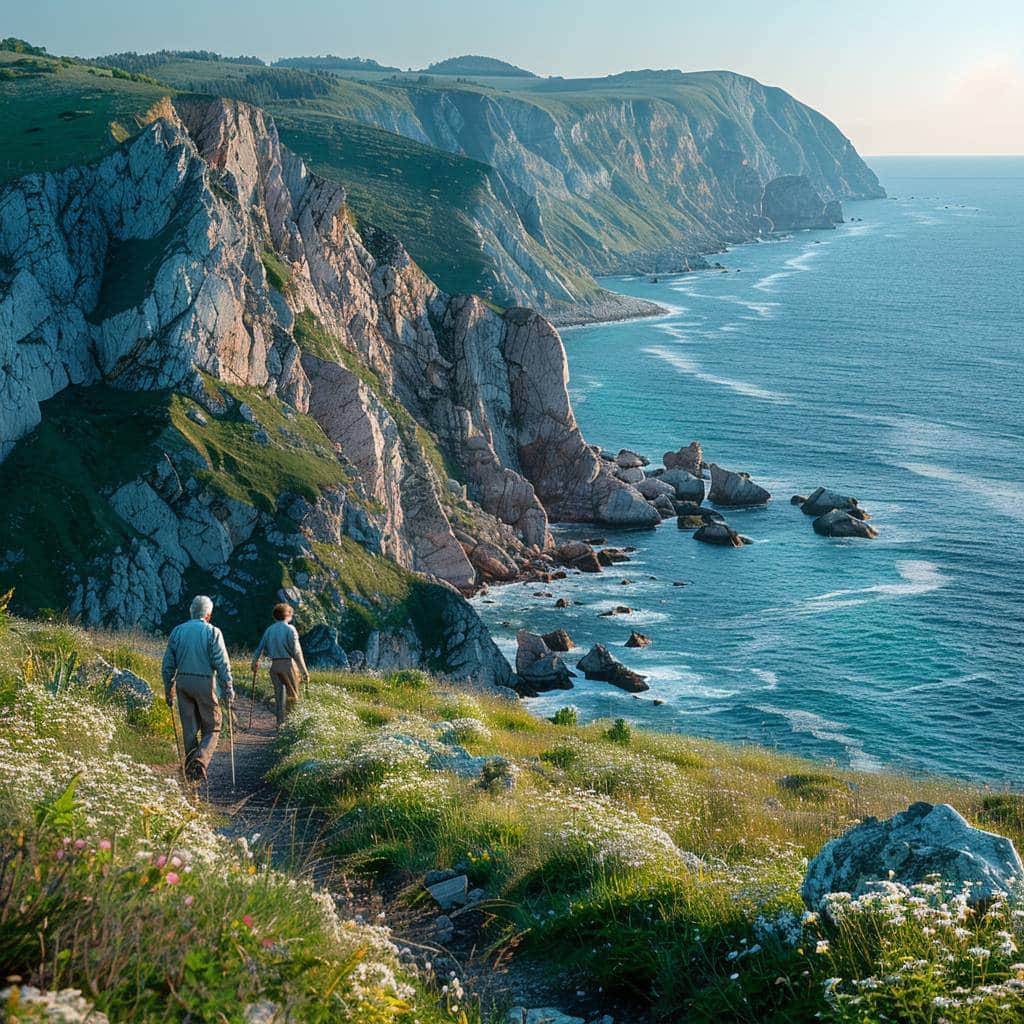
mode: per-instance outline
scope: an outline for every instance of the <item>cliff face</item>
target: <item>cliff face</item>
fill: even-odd
[[[566,264],[597,273],[635,267],[646,260],[697,253],[756,236],[765,227],[760,216],[761,197],[767,183],[780,176],[803,175],[825,200],[884,196],[875,176],[832,122],[784,92],[727,72],[688,74],[667,72],[620,75],[600,80],[553,80],[521,93],[414,85],[392,90],[391,100],[362,92],[350,96],[348,114],[449,152],[461,154],[493,166],[509,188],[536,201],[536,229]]]
[[[349,625],[379,663],[427,661],[466,666],[482,649],[486,677],[501,677],[503,661],[457,593],[485,578],[515,573],[550,546],[545,500],[561,515],[610,522],[654,522],[657,516],[636,491],[611,477],[580,437],[567,401],[564,351],[555,331],[540,316],[517,310],[500,317],[477,300],[439,292],[390,235],[353,226],[343,186],[316,176],[280,143],[273,123],[255,108],[226,101],[183,101],[166,105],[132,143],[93,166],[20,179],[0,193],[0,359],[5,367],[0,404],[0,473],[25,496],[18,530],[31,527],[33,493],[12,477],[20,453],[45,444],[46,410],[68,389],[89,399],[112,389],[157,396],[159,408],[146,408],[160,429],[144,446],[117,435],[124,449],[108,466],[103,451],[78,453],[103,480],[93,537],[66,544],[65,601],[89,623],[152,626],[179,612],[192,584],[203,582],[226,609],[244,617],[244,592],[261,584],[253,568],[273,564],[279,581],[312,620]],[[398,573],[390,596],[406,615],[361,607],[379,595],[352,577],[365,555],[438,579],[438,597],[424,602],[414,578]],[[13,539],[0,567],[23,590],[35,567]],[[539,458],[555,419],[559,459]],[[425,606],[442,617],[427,628]]]

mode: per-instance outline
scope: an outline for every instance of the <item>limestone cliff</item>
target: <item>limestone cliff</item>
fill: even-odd
[[[194,580],[218,581],[223,606],[238,605],[253,576],[243,565],[288,550],[281,582],[310,610],[310,621],[339,619],[368,598],[364,587],[324,600],[332,585],[346,582],[345,555],[358,549],[465,591],[483,578],[512,576],[550,547],[546,509],[563,518],[652,525],[658,517],[635,489],[614,478],[582,440],[567,400],[565,355],[557,334],[542,317],[517,309],[500,316],[475,298],[446,296],[418,269],[396,238],[353,224],[342,185],[316,176],[280,143],[274,124],[258,109],[228,101],[178,100],[124,147],[94,165],[22,178],[0,192],[0,459],[19,453],[53,399],[71,386],[162,396],[160,433],[104,470],[102,523],[114,546],[67,545],[67,606],[91,623],[152,626],[177,612]],[[466,646],[485,651],[489,678],[501,677],[500,657],[456,592],[432,601],[445,624],[439,637],[394,620],[362,638],[376,659],[470,664]],[[0,542],[0,572],[18,584],[34,571],[13,534]]]

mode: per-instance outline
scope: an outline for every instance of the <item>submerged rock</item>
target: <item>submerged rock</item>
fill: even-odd
[[[595,644],[591,649],[577,664],[578,669],[583,672],[587,679],[605,681],[629,692],[642,692],[649,689],[645,677],[631,670],[614,658],[603,644]]]
[[[608,547],[597,552],[597,556],[598,560],[602,566],[609,566],[613,564],[626,562],[630,561],[630,556],[622,549]]]
[[[642,648],[650,645],[652,641],[645,635],[633,630],[625,643],[625,647],[636,648]]]
[[[812,525],[815,532],[820,535],[835,538],[853,538],[874,539],[879,535],[877,530],[869,524],[847,512],[837,509],[833,509],[815,519]]]
[[[764,488],[754,483],[746,474],[729,471],[712,463],[710,467],[711,483],[708,499],[717,505],[740,507],[762,505],[767,503],[771,498],[771,494]]]
[[[890,881],[910,886],[921,882],[936,874],[958,891],[963,884],[970,883],[970,901],[973,905],[1010,890],[1024,879],[1024,866],[1010,839],[973,827],[951,805],[918,802],[883,822],[871,816],[843,835],[828,842],[810,864],[800,892],[807,906],[816,911],[824,897],[833,892],[846,892],[856,897],[872,889],[874,883]]]

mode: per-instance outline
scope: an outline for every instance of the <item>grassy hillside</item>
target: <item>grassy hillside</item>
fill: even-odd
[[[949,801],[978,824],[1024,840],[1024,799],[941,782],[841,771],[760,750],[644,731],[606,721],[578,727],[570,708],[549,723],[532,717],[522,705],[408,671],[388,675],[314,674],[311,695],[286,724],[272,776],[293,802],[322,808],[334,862],[385,895],[390,918],[411,919],[429,903],[422,876],[430,868],[457,868],[484,894],[481,902],[452,916],[472,947],[465,977],[491,970],[557,973],[563,1011],[610,1000],[654,1021],[845,1022],[909,1021],[989,1024],[1021,1020],[1024,927],[1015,900],[972,914],[960,896],[932,885],[835,903],[837,922],[804,913],[797,892],[805,857],[866,814],[887,815],[914,800]],[[462,1022],[505,1020],[502,1006],[480,1017],[471,998],[452,1011],[450,998],[400,969],[393,950],[377,932],[338,921],[321,896],[217,837],[202,810],[186,803],[170,778],[174,739],[165,707],[136,712],[106,693],[106,674],[95,658],[129,668],[158,688],[158,642],[14,620],[0,623],[0,899],[0,961],[34,985],[78,987],[114,1020],[239,1019],[259,997],[272,1000],[301,1020]]]
[[[446,996],[400,966],[398,952],[382,930],[338,918],[331,896],[302,879],[273,868],[267,858],[221,836],[211,813],[186,798],[175,780],[175,750],[170,715],[161,699],[145,712],[108,693],[105,663],[138,672],[162,694],[155,648],[124,637],[91,635],[69,628],[10,622],[0,615],[0,940],[4,976],[51,991],[74,988],[113,1022],[241,1021],[271,1019],[368,1024],[417,1019],[425,1024],[455,1021]],[[47,1017],[14,986],[3,994],[4,1020],[97,1020],[85,1009]]]
[[[0,49],[0,183],[38,170],[54,170],[98,159],[138,129],[138,121],[153,104],[172,90],[157,83],[124,73],[45,56],[29,56]]]

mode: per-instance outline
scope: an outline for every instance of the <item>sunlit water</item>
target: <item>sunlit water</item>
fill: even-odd
[[[660,463],[661,453],[699,438],[708,460],[749,473],[776,495],[767,509],[728,512],[729,522],[757,543],[743,549],[718,549],[697,543],[671,519],[655,531],[607,534],[611,543],[637,545],[635,560],[598,576],[576,576],[547,588],[554,597],[536,598],[537,584],[497,588],[476,602],[503,649],[514,658],[516,628],[568,628],[582,652],[599,640],[648,678],[652,689],[640,701],[605,683],[577,679],[575,690],[534,700],[538,714],[572,701],[585,717],[619,715],[663,728],[737,741],[751,741],[863,768],[890,767],[1024,784],[1024,226],[1024,159],[883,158],[871,161],[892,198],[846,205],[849,222],[835,231],[803,232],[778,241],[737,247],[720,258],[730,273],[704,272],[653,282],[617,279],[608,286],[673,307],[667,317],[564,331],[575,410],[587,439],[610,448],[633,447]],[[788,497],[820,485],[858,496],[882,534],[874,542],[822,540]],[[633,627],[653,638],[643,651],[621,647]],[[630,617],[602,618],[598,613],[617,603],[638,609]],[[553,608],[559,595],[583,602],[566,610]]]

